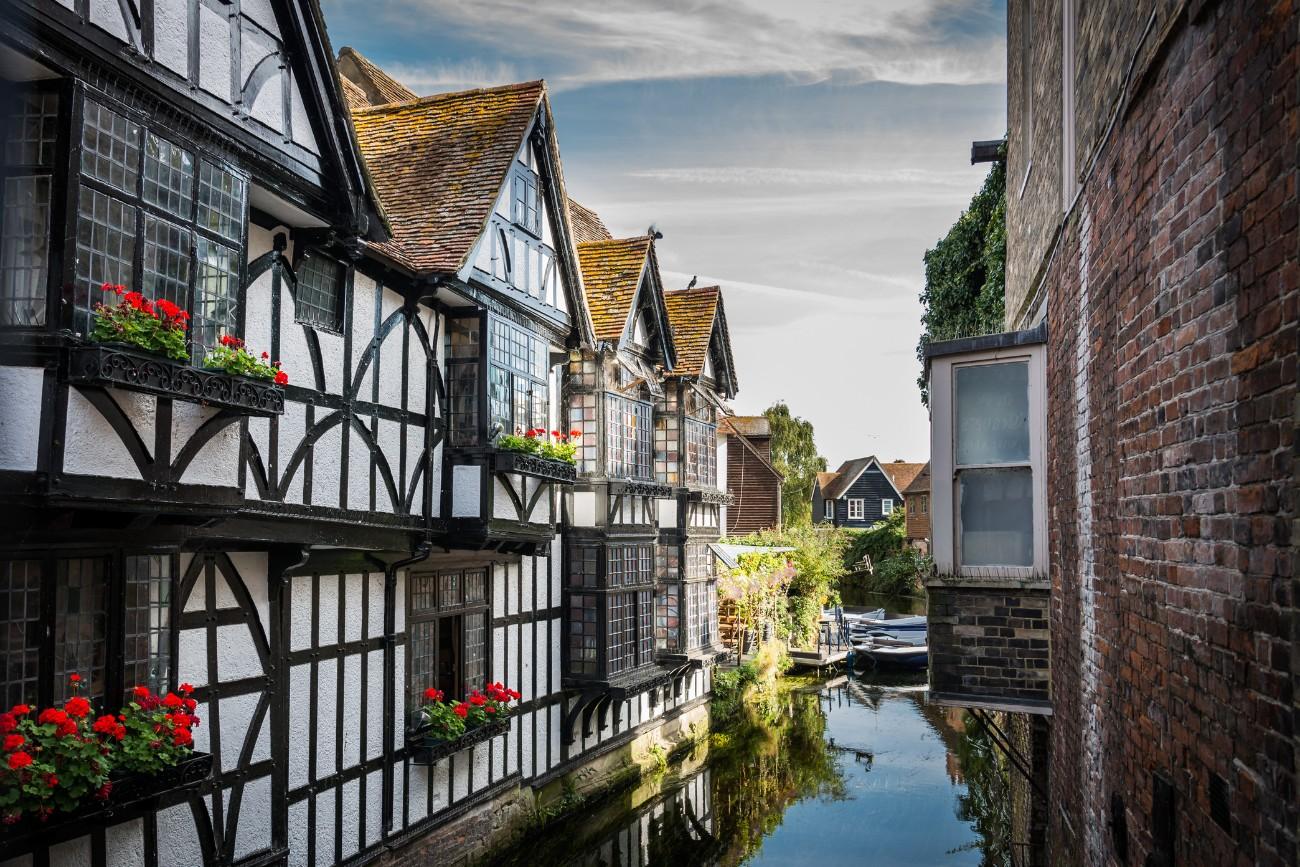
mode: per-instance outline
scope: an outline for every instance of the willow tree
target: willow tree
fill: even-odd
[[[770,449],[773,466],[783,475],[782,492],[782,524],[787,527],[811,525],[811,497],[816,474],[826,469],[826,461],[817,451],[814,441],[814,430],[811,422],[792,415],[786,403],[779,401],[764,412],[764,416],[769,420],[771,431]]]
[[[919,297],[924,309],[917,354],[923,365],[927,343],[1002,331],[1004,317],[1005,231],[1005,197],[1006,173],[1004,161],[994,163],[981,189],[945,236],[924,254],[926,283]],[[928,405],[928,384],[923,370],[918,379],[922,402]]]

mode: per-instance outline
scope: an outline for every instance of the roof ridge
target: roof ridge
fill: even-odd
[[[471,96],[511,92],[522,92],[532,88],[538,89],[539,93],[545,91],[545,79],[538,79],[532,81],[435,94],[417,97],[413,99],[375,105],[355,110],[358,114],[376,114],[408,108],[434,104],[440,101]]]

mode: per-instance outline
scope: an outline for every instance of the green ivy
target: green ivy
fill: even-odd
[[[923,403],[928,405],[928,384],[924,369],[924,349],[931,342],[1003,331],[1006,239],[1005,214],[1006,171],[1004,161],[994,163],[982,187],[949,231],[924,257],[926,280],[920,299],[924,309],[917,355],[923,368],[917,381]]]

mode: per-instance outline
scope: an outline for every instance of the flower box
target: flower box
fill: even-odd
[[[450,740],[439,739],[427,733],[427,727],[408,733],[407,742],[413,764],[420,765],[431,765],[452,754],[489,740],[498,735],[508,732],[510,728],[510,718],[506,717],[468,730],[460,737]]]
[[[91,827],[123,821],[157,808],[163,797],[198,786],[211,774],[212,756],[207,753],[195,752],[176,765],[154,774],[113,773],[110,777],[113,787],[107,801],[90,800],[77,810],[54,815],[44,822],[35,817],[27,817],[13,825],[0,824],[0,851],[14,855],[67,838],[84,834]]]
[[[562,461],[545,458],[535,455],[509,451],[495,451],[492,458],[492,468],[495,472],[516,473],[548,481],[567,484],[575,483],[577,476],[575,465]]]
[[[69,353],[66,381],[73,384],[118,387],[233,410],[248,416],[270,416],[284,413],[284,389],[268,381],[228,374],[223,371],[202,369],[130,346],[119,344],[91,344],[72,347]]]

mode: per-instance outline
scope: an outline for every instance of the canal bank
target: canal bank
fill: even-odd
[[[877,673],[858,678],[787,679],[767,706],[751,706],[706,741],[698,741],[673,764],[598,802],[588,802],[480,863],[510,867],[526,865],[860,864],[866,860],[897,865],[1001,865],[1011,863],[1011,801],[1008,772],[984,732],[964,712],[926,705],[922,676]]]

